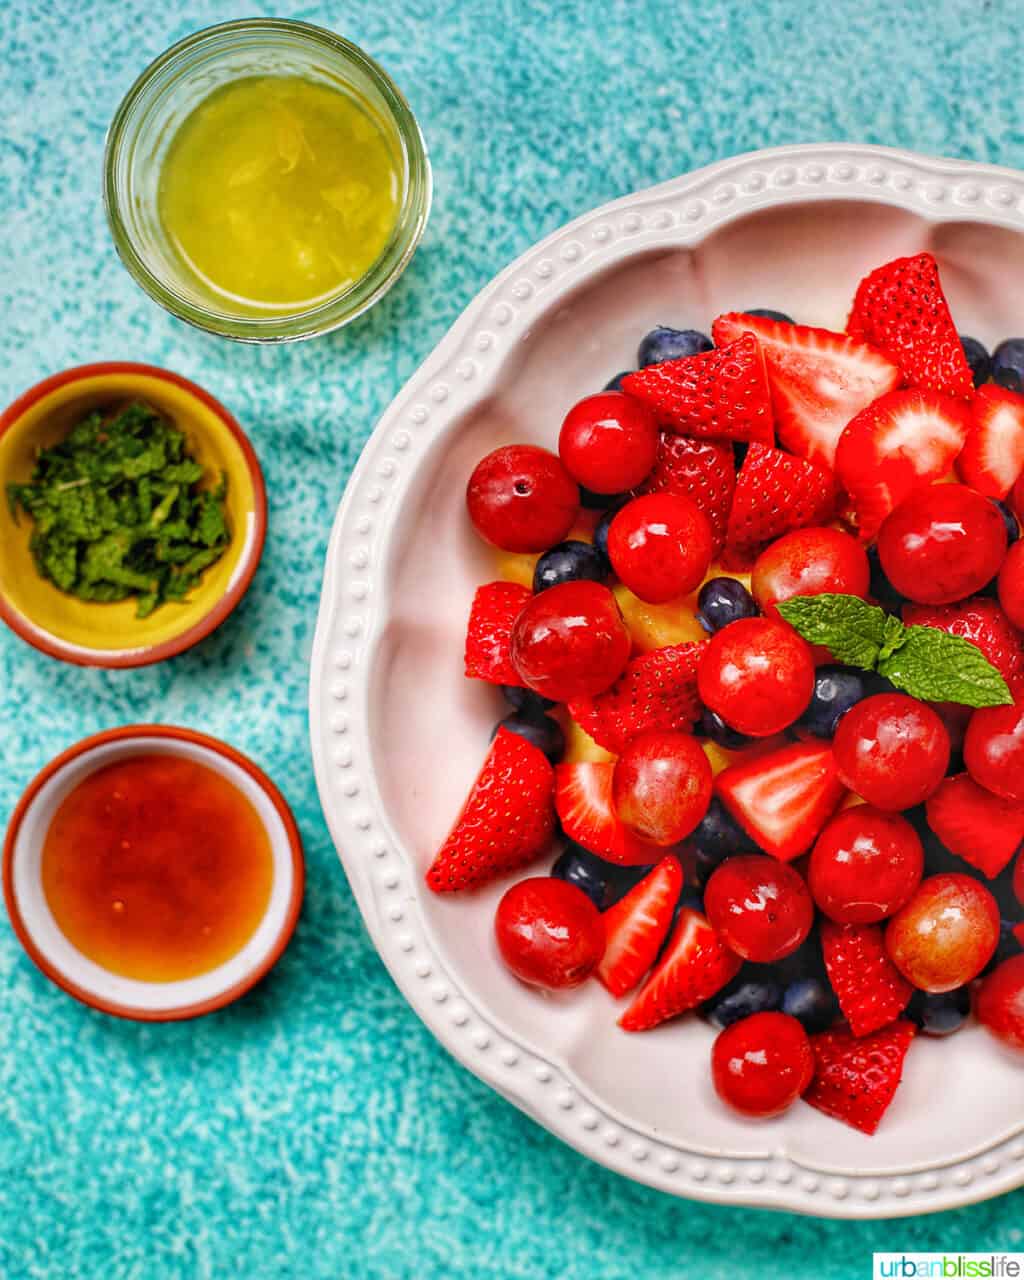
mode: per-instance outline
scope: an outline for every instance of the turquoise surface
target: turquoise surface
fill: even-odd
[[[5,819],[25,783],[53,754],[90,731],[144,719],[204,727],[247,751],[274,776],[295,809],[306,845],[310,884],[296,940],[269,981],[234,1008],[192,1024],[144,1028],[85,1011],[41,978],[0,923],[0,1277],[6,1280],[407,1277],[849,1277],[869,1274],[871,1249],[1020,1248],[1024,1193],[945,1215],[887,1224],[836,1224],[677,1202],[589,1164],[499,1099],[446,1055],[403,1002],[371,947],[322,820],[313,781],[305,720],[307,668],[328,526],[354,460],[380,412],[482,284],[535,239],[595,204],[735,152],[798,140],[864,140],[1014,165],[1024,162],[1020,101],[1020,9],[1008,0],[802,3],[732,0],[535,4],[458,0],[308,4],[285,13],[336,28],[377,56],[407,92],[432,149],[437,201],[425,242],[399,287],[367,318],[323,341],[278,349],[245,348],[207,337],[164,315],[131,282],[112,251],[99,196],[103,133],[121,95],[150,58],[195,28],[252,11],[230,3],[8,2],[0,5],[0,403],[61,367],[105,357],[150,360],[198,379],[244,422],[266,470],[271,510],[266,556],[246,601],[218,633],[190,654],[147,671],[108,673],[79,670],[41,657],[5,631],[0,637],[1,813]]]

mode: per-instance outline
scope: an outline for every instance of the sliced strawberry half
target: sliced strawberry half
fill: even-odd
[[[625,865],[650,865],[657,861],[662,852],[659,848],[641,840],[619,821],[612,803],[612,776],[615,762],[584,761],[557,765],[555,769],[555,807],[564,832],[573,842],[610,861]]]
[[[507,872],[524,866],[548,848],[555,826],[553,768],[541,751],[523,738],[503,728],[497,734],[461,812],[426,875],[428,887],[439,894],[474,887]]]
[[[970,416],[965,403],[931,391],[905,390],[888,393],[860,412],[847,426],[840,438],[836,454],[836,475],[851,499],[854,518],[863,540],[872,541],[886,517],[916,489],[947,475],[962,450],[970,428]]]
[[[847,335],[823,329],[732,312],[715,320],[712,332],[717,345],[731,342],[745,331],[754,332],[764,352],[778,437],[784,447],[798,456],[833,467],[838,438],[850,420],[876,398],[898,387],[902,376],[897,366],[870,346]]]
[[[726,538],[726,561],[730,568],[748,567],[765,544],[794,529],[826,523],[834,513],[835,487],[833,473],[828,469],[777,449],[752,444],[737,478]]]
[[[875,1133],[894,1096],[902,1077],[905,1057],[916,1032],[914,1024],[904,1019],[859,1039],[843,1028],[825,1031],[810,1037],[815,1059],[815,1076],[803,1099],[812,1107],[869,1135]]]
[[[717,557],[724,546],[727,523],[732,502],[736,476],[733,449],[726,443],[704,440],[695,440],[670,432],[662,432],[654,468],[637,493],[665,492],[690,497],[711,523],[714,542],[713,555]]]
[[[700,715],[701,707],[697,692],[696,672],[707,641],[693,641],[652,650],[630,660],[623,673],[609,690],[592,698],[573,701],[569,706],[570,715],[599,745],[617,754],[621,753],[630,738],[645,730],[687,730]]]
[[[831,747],[815,743],[797,743],[783,747],[752,760],[743,760],[724,769],[715,779],[715,791],[729,812],[761,849],[784,861],[794,859],[808,850],[838,806],[845,793],[837,774]]]
[[[728,346],[703,353],[650,365],[623,378],[622,390],[648,404],[655,410],[666,427],[687,436],[773,443],[774,433],[770,391],[762,351],[753,334],[745,334]]]
[[[1024,696],[1024,651],[1020,633],[1014,628],[997,602],[987,597],[976,597],[960,603],[933,606],[907,603],[903,608],[902,617],[905,624],[930,626],[967,640],[978,648],[993,666],[1001,673],[1014,697]]]
[[[974,381],[940,283],[938,265],[930,252],[896,260],[872,271],[859,285],[847,325],[849,335],[870,344],[898,365],[908,385],[958,397],[971,397]]]
[[[991,879],[999,875],[1009,863],[1024,840],[1024,806],[1005,800],[984,789],[965,772],[945,779],[926,801],[927,820],[932,830],[945,847]]]
[[[914,989],[893,965],[885,948],[883,930],[877,925],[843,925],[822,917],[820,928],[821,945],[827,973],[843,1014],[855,1036],[867,1035],[897,1018],[909,1001]]]
[[[603,914],[606,936],[606,947],[603,958],[596,971],[597,977],[613,996],[620,997],[635,987],[654,962],[672,924],[673,914],[683,886],[683,870],[677,858],[670,856],[665,858],[642,880],[621,899]]]
[[[687,907],[682,909],[664,952],[646,982],[618,1022],[625,1031],[642,1031],[696,1007],[720,990],[737,974],[742,965],[741,959],[726,947],[716,932],[701,913]]]
[[[523,683],[511,661],[511,635],[513,623],[532,593],[526,586],[506,581],[496,581],[477,588],[472,604],[465,643],[465,673],[467,677],[481,679],[494,683],[519,686]]]
[[[971,422],[963,449],[957,461],[956,468],[962,481],[990,498],[1005,499],[1024,469],[1024,396],[994,384],[987,384],[979,388],[971,405]]]

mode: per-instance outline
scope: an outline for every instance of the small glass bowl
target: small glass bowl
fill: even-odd
[[[118,255],[138,284],[172,314],[206,331],[247,342],[282,342],[312,337],[343,326],[373,305],[395,282],[411,258],[426,226],[431,200],[431,170],[424,140],[407,102],[386,73],[357,46],[331,32],[303,22],[278,19],[246,19],[204,28],[171,47],[144,71],[121,102],[108,131],[104,161],[104,202]],[[166,238],[158,210],[159,177],[165,153],[180,125],[197,104],[223,84],[243,76],[290,74],[352,92],[377,112],[381,128],[392,141],[401,167],[402,191],[396,222],[387,246],[365,275],[350,287],[316,306],[264,315],[233,313],[215,308],[188,277]]]

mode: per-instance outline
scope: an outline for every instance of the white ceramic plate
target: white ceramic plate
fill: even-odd
[[[616,1004],[597,983],[559,998],[544,998],[516,982],[497,961],[491,938],[492,915],[504,882],[478,894],[436,898],[424,886],[423,873],[465,797],[501,709],[498,692],[461,674],[464,627],[474,586],[495,576],[490,554],[472,534],[464,512],[464,485],[475,461],[498,444],[530,440],[553,448],[564,411],[632,362],[639,337],[657,323],[705,329],[720,311],[761,306],[779,308],[809,323],[841,328],[857,282],[871,267],[926,247],[936,254],[959,328],[989,343],[1024,329],[1024,174],[863,146],[822,145],[765,151],[723,162],[589,213],[544,240],[497,277],[474,301],[386,412],[362,454],[333,526],[312,663],[311,728],[317,779],[327,820],[374,942],[403,993],[438,1038],[464,1065],[565,1141],[614,1170],[677,1195],[841,1217],[881,1217],[946,1209],[1024,1184],[1024,1073],[976,1026],[945,1042],[916,1039],[899,1092],[877,1135],[870,1139],[800,1103],[780,1119],[755,1125],[728,1114],[710,1089],[708,1057],[713,1031],[693,1017],[632,1037],[616,1028]]]

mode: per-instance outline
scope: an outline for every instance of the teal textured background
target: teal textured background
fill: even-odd
[[[102,214],[99,176],[104,129],[121,95],[149,59],[193,29],[256,10],[214,0],[0,2],[0,403],[59,368],[103,357],[150,360],[195,378],[232,408],[247,428],[265,467],[271,506],[266,558],[246,600],[220,632],[189,654],[150,670],[102,673],[63,666],[0,634],[1,813],[5,819],[26,781],[59,749],[97,729],[147,719],[206,727],[249,753],[276,778],[299,818],[310,871],[305,911],[293,944],[269,981],[234,1008],[192,1024],[144,1028],[83,1010],[41,978],[0,923],[0,1276],[3,1280],[240,1277],[695,1277],[843,1278],[870,1274],[871,1249],[1022,1247],[1024,1192],[962,1211],[894,1223],[838,1224],[678,1202],[589,1164],[508,1106],[448,1057],[404,1004],[371,947],[320,816],[305,727],[307,669],[328,527],[350,470],[378,415],[478,289],[532,241],[595,204],[739,151],[794,141],[863,140],[1013,165],[1024,164],[1019,7],[1010,0],[833,0],[829,4],[734,0],[524,4],[483,0],[347,1],[277,11],[336,28],[381,60],[406,91],[431,146],[437,199],[425,242],[398,288],[364,320],[315,344],[257,350],[206,337],[163,314],[138,291],[116,260]]]

